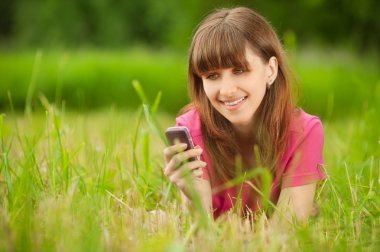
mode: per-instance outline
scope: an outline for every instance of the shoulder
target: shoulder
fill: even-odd
[[[293,132],[300,132],[298,133],[304,132],[304,133],[314,129],[315,128],[319,128],[323,129],[322,123],[319,117],[307,113],[301,109],[297,109],[294,113],[290,123],[290,131]]]
[[[322,123],[318,117],[307,113],[300,109],[296,109],[299,110],[294,115],[291,122],[289,135],[286,149],[282,160],[283,170],[279,172],[279,173],[282,178],[282,188],[298,186],[313,183],[326,177],[324,170],[320,168],[324,162],[323,157],[324,135]],[[278,181],[281,179],[278,176]]]
[[[192,108],[183,114],[177,117],[176,120],[176,125],[179,126],[186,126],[192,134],[201,134],[201,121],[199,112],[194,108]]]
[[[290,138],[291,144],[296,144],[302,142],[306,138],[319,139],[323,139],[324,134],[323,127],[321,120],[317,116],[313,115],[307,113],[301,109],[297,109],[294,114],[290,123]]]

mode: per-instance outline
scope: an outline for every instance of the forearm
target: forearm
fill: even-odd
[[[282,190],[277,204],[277,208],[270,220],[270,225],[273,226],[279,225],[281,223],[287,223],[291,222],[295,219],[300,222],[307,222],[313,208],[314,194],[315,194],[316,184],[310,184],[306,185],[295,187],[286,188]]]
[[[194,182],[194,187],[196,195],[192,195],[192,193],[185,193],[181,191],[182,205],[183,209],[185,212],[189,212],[190,210],[195,208],[195,200],[199,200],[201,204],[202,210],[203,210],[208,214],[212,213],[211,212],[212,206],[212,198],[211,187],[209,181],[202,179],[198,179],[195,184]]]

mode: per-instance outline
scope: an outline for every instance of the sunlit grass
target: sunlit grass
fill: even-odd
[[[185,103],[185,87],[177,84],[178,76],[171,75],[167,83],[157,89],[151,87],[152,83],[165,83],[158,76],[167,76],[165,68],[184,73],[183,65],[169,56],[156,55],[154,60],[140,52],[134,53],[136,61],[124,63],[131,53],[117,55],[105,53],[81,52],[73,56],[55,55],[42,52],[38,77],[32,77],[38,57],[31,53],[25,60],[24,55],[3,55],[1,59],[12,59],[13,63],[8,66],[6,60],[1,61],[2,80],[10,87],[15,83],[22,84],[15,89],[22,93],[17,99],[26,101],[21,110],[5,109],[0,116],[0,250],[63,251],[230,251],[313,251],[317,250],[336,251],[378,250],[380,246],[380,199],[378,195],[380,184],[380,79],[370,62],[349,61],[345,63],[335,57],[327,64],[323,55],[304,55],[292,60],[301,71],[300,76],[303,83],[301,101],[307,112],[313,112],[322,117],[325,131],[325,164],[329,179],[319,187],[316,198],[320,214],[306,225],[294,224],[286,230],[279,228],[271,231],[266,228],[267,217],[259,212],[253,225],[233,213],[214,222],[203,215],[190,216],[182,211],[177,190],[166,179],[162,173],[164,165],[162,151],[165,144],[161,131],[174,123],[174,115],[165,113],[160,104],[180,106],[175,98]],[[110,83],[124,83],[113,91],[127,101],[144,102],[146,106],[129,109],[115,105],[102,110],[83,112],[82,107],[73,112],[65,103],[63,85],[96,93],[95,98],[114,99],[113,94],[105,98],[107,85],[98,90],[95,86],[106,81],[111,76]],[[16,94],[10,91],[9,99],[4,88],[2,104],[13,104],[17,109]],[[134,84],[137,93],[132,89],[131,80],[141,76],[147,96]],[[118,80],[125,68],[140,75]],[[27,65],[28,73],[20,71],[20,75],[6,74],[7,70],[16,72]],[[155,96],[159,88],[163,91],[150,105],[148,99]],[[158,61],[165,64],[153,71]],[[44,87],[53,88],[45,96]],[[185,83],[185,73],[180,79]]]
[[[325,153],[326,169],[330,177],[317,193],[319,215],[311,220],[306,226],[296,224],[288,230],[275,230],[271,233],[265,228],[266,218],[260,213],[252,226],[235,215],[202,225],[195,219],[183,213],[177,192],[162,175],[163,162],[162,151],[164,144],[149,128],[140,112],[121,111],[112,109],[83,114],[76,112],[60,111],[46,103],[46,113],[33,113],[29,116],[9,113],[1,115],[0,217],[0,250],[11,250],[110,251],[119,250],[138,251],[167,250],[182,251],[186,250],[197,251],[263,250],[267,251],[322,250],[374,250],[379,249],[380,201],[377,195],[380,185],[379,119],[371,117],[379,110],[366,112],[360,117],[336,121],[325,121],[326,140]],[[173,125],[173,116],[160,113],[155,116],[163,127]]]

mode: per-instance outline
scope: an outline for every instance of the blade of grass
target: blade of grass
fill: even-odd
[[[150,104],[148,99],[140,83],[136,80],[135,79],[132,83],[132,84],[135,90],[143,104],[142,103],[144,113],[149,126],[155,133],[158,137],[159,136],[163,143],[166,143],[166,139],[164,134],[160,126],[155,117],[155,113],[157,112],[158,108],[161,98],[161,92],[158,93],[155,99],[153,107],[151,108],[149,104]]]
[[[12,198],[14,193],[14,190],[11,178],[11,169],[9,164],[8,155],[7,151],[4,151],[3,154],[3,161],[5,172],[5,176],[8,190],[9,194],[9,200],[10,202]]]
[[[133,87],[138,95],[140,99],[143,103],[144,104],[149,105],[149,101],[139,81],[135,80],[133,80],[132,83]]]
[[[142,108],[141,108],[138,113],[137,119],[137,123],[135,132],[133,137],[132,140],[133,166],[134,169],[132,170],[134,171],[136,176],[140,175],[139,174],[139,165],[137,155],[137,146],[139,138],[140,127],[142,120],[143,116],[143,112]]]
[[[159,136],[163,143],[166,143],[166,138],[158,123],[155,119],[156,118],[152,117],[150,111],[149,106],[144,104],[143,107],[146,119],[150,128],[154,131],[157,136]]]
[[[41,50],[37,50],[35,57],[32,74],[28,89],[26,98],[25,109],[25,115],[30,116],[31,112],[31,106],[33,95],[35,89],[37,76],[38,74],[39,69],[42,56],[42,52]]]
[[[55,103],[57,108],[63,109],[61,105],[62,101],[62,96],[63,78],[63,72],[65,68],[67,60],[68,60],[68,56],[67,54],[63,54],[59,60],[59,69],[57,75],[56,89],[55,96]]]
[[[157,111],[161,100],[162,94],[161,90],[159,93],[158,91],[158,93],[153,104],[151,108],[151,113],[152,117],[155,117]]]
[[[237,177],[242,176],[243,176],[242,180],[245,181],[246,178],[245,177],[246,173],[242,174],[243,165],[242,163],[242,159],[241,155],[237,155],[235,159],[235,164]],[[243,183],[242,183],[239,188],[238,194],[235,200],[235,203],[232,210],[235,214],[240,208],[241,210],[241,201],[240,203],[241,198],[241,194],[243,190]],[[233,202],[232,198],[230,198],[231,203]]]
[[[351,183],[350,177],[348,171],[347,163],[345,161],[345,170],[347,178],[350,191],[350,193],[352,201],[353,206],[356,206],[357,204],[357,198],[355,192]]]

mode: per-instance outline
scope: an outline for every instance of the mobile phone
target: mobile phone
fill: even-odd
[[[168,142],[172,145],[180,143],[186,143],[187,145],[186,151],[194,148],[194,144],[191,136],[187,127],[183,126],[174,126],[176,127],[171,127],[167,128],[166,133],[165,132]],[[199,160],[199,157],[193,157],[195,158],[190,158],[189,161],[192,161]]]

